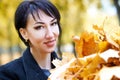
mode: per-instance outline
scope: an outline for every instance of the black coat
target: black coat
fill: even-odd
[[[4,65],[0,66],[0,80],[47,80],[48,76],[45,75],[43,71],[38,65],[34,58],[33,57],[30,52],[30,50],[28,47],[25,52],[24,51],[23,56],[18,59],[15,60],[11,62]],[[52,59],[51,61],[56,58],[57,58],[57,56],[54,51],[52,54],[51,52],[51,59]],[[52,68],[54,68],[54,66],[52,63]]]

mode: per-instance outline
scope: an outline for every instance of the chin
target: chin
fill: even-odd
[[[51,52],[55,51],[56,47],[55,45],[54,47],[48,48],[46,48],[46,52],[48,53],[52,53]]]
[[[48,50],[47,53],[51,53],[56,50],[54,49],[50,49],[52,50]]]

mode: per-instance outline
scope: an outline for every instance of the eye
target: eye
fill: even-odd
[[[56,20],[55,22],[51,23],[51,26],[54,26],[58,24]]]
[[[37,26],[33,28],[37,29],[35,30],[39,30],[45,27],[43,26]]]

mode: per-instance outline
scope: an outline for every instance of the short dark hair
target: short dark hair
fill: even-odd
[[[22,2],[21,2],[16,10],[14,20],[15,27],[21,40],[25,43],[26,46],[29,46],[29,43],[25,41],[25,40],[21,35],[19,31],[20,28],[26,28],[28,16],[29,14],[33,14],[32,15],[34,19],[34,14],[32,13],[36,12],[38,17],[39,17],[38,13],[40,9],[41,10],[46,14],[49,16],[54,17],[57,19],[58,24],[60,33],[61,33],[60,18],[60,14],[58,10],[52,3],[47,0],[28,0],[30,1],[26,0]]]

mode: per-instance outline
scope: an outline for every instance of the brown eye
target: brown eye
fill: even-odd
[[[37,30],[39,30],[45,27],[43,26],[36,26],[35,29]]]
[[[58,21],[54,22],[50,25],[53,26],[54,26],[58,24],[57,22]]]

